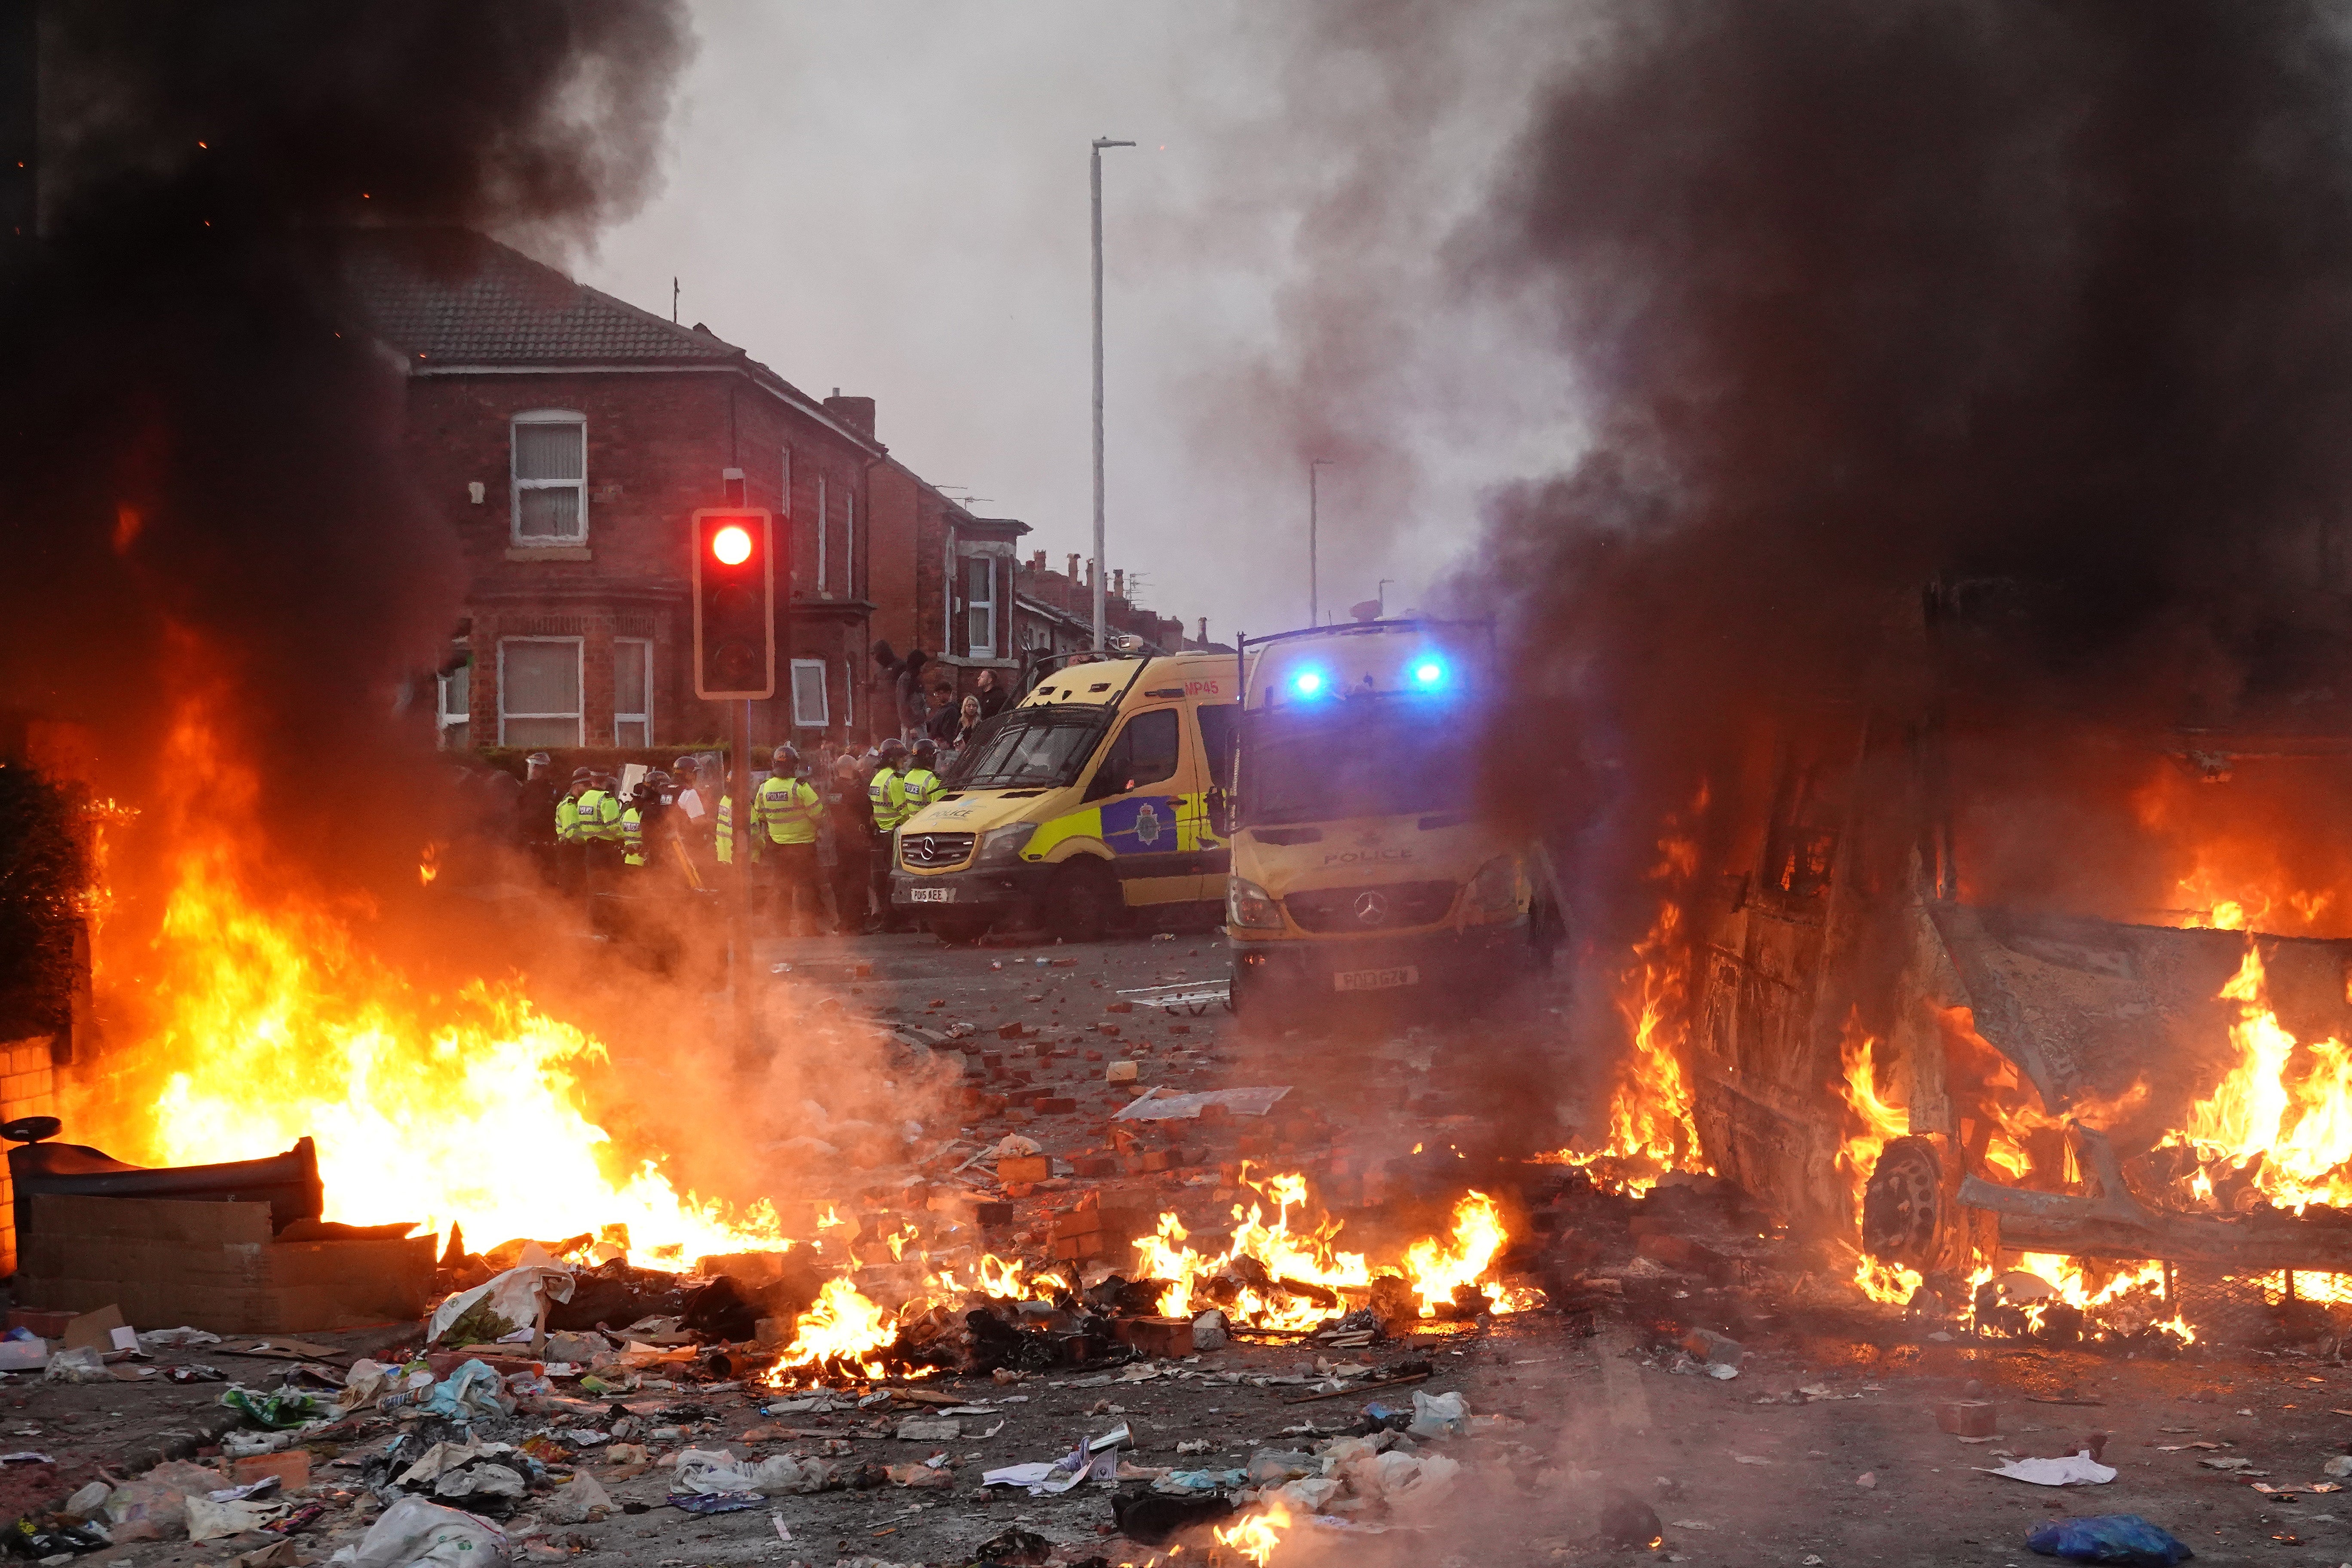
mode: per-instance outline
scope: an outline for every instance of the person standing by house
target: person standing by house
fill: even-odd
[[[826,821],[832,829],[835,858],[832,874],[832,890],[837,929],[845,934],[871,928],[873,917],[870,883],[876,836],[874,819],[866,795],[870,766],[856,754],[845,754],[837,759],[827,802],[837,802],[841,809],[828,810]]]
[[[803,934],[801,914],[805,895],[808,931],[812,934],[822,921],[816,826],[825,812],[823,799],[800,774],[801,761],[796,749],[788,745],[775,747],[769,777],[760,785],[755,797],[753,818],[756,831],[764,832],[770,858],[774,862],[779,920],[787,934]]]
[[[978,700],[982,720],[993,718],[1008,705],[1009,692],[999,684],[995,669],[983,668],[978,672],[973,697]]]
[[[930,707],[924,724],[915,740],[927,737],[937,744],[944,745],[952,742],[960,718],[953,686],[944,679],[934,686],[930,694]]]
[[[919,737],[928,716],[924,695],[923,669],[929,657],[918,646],[909,650],[898,673],[896,686],[898,725],[901,740],[909,742]]]

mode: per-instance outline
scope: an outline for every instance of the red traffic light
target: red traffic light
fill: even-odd
[[[695,686],[698,696],[713,700],[761,700],[774,695],[776,542],[770,512],[755,508],[699,509],[693,515],[694,542],[692,557]]]
[[[728,565],[740,565],[750,557],[752,548],[752,542],[749,531],[740,524],[730,523],[718,529],[710,537],[710,552],[719,562]]]

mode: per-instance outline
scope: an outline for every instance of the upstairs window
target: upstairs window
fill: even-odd
[[[992,658],[997,655],[996,621],[996,559],[991,555],[974,555],[966,558],[965,610],[968,658]]]
[[[443,749],[463,751],[470,746],[470,657],[460,656],[457,661],[437,677],[437,721],[439,742]]]
[[[514,542],[520,544],[576,544],[586,538],[585,422],[582,414],[560,410],[541,410],[517,415],[512,423],[511,452]]]

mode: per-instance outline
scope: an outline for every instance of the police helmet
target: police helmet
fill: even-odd
[[[782,772],[787,770],[797,771],[801,764],[801,758],[796,747],[786,743],[774,749],[772,763],[772,771]]]
[[[648,784],[660,788],[667,788],[674,783],[671,773],[656,769],[647,774],[645,782]]]
[[[676,774],[690,774],[698,771],[698,765],[696,758],[690,755],[677,757],[672,765],[672,772]]]
[[[571,779],[572,783],[593,782],[596,775],[593,768],[583,766],[576,769]]]
[[[935,742],[928,738],[915,743],[912,753],[914,760],[920,765],[928,767],[935,761],[938,750]]]
[[[551,757],[544,751],[532,752],[524,759],[529,766],[542,767],[551,764]]]
[[[903,756],[907,754],[907,748],[902,741],[893,738],[884,742],[881,748],[881,755],[886,761],[894,757]]]

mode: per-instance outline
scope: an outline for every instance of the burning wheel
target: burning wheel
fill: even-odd
[[[1942,1249],[1948,1220],[1943,1156],[1935,1139],[1916,1135],[1892,1140],[1885,1145],[1864,1189],[1860,1238],[1864,1252],[1884,1262],[1895,1263],[1925,1271],[1934,1267]]]

